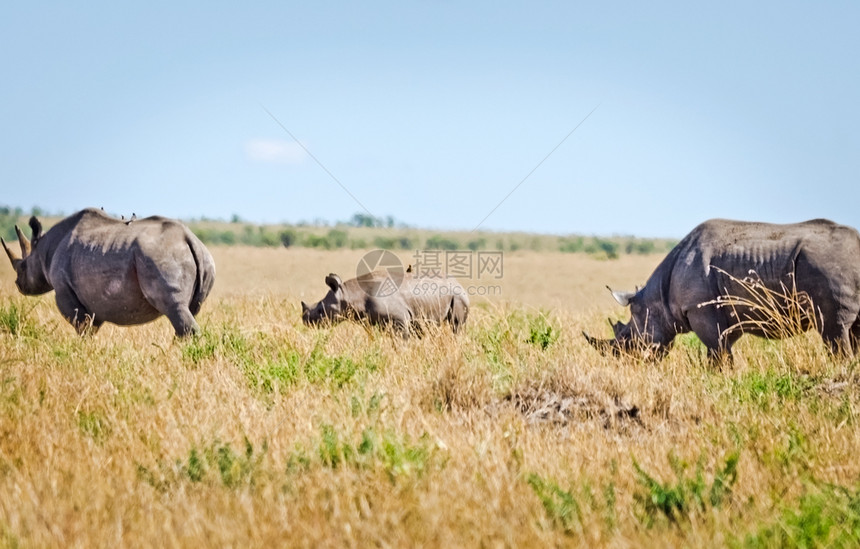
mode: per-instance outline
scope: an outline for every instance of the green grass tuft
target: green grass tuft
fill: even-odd
[[[737,480],[737,470],[739,454],[733,453],[727,457],[723,468],[717,471],[709,485],[704,476],[702,461],[697,462],[694,475],[686,476],[687,465],[670,453],[669,457],[670,465],[676,475],[675,481],[661,482],[648,473],[634,460],[633,464],[640,484],[645,490],[636,494],[635,498],[641,509],[643,522],[649,527],[653,526],[657,519],[663,518],[672,523],[677,523],[688,519],[691,514],[700,514],[710,508],[719,508],[731,497],[732,489]]]

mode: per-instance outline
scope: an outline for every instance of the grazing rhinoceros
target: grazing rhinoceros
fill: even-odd
[[[311,306],[302,301],[302,319],[306,325],[316,325],[322,322],[338,322],[345,319],[365,321],[371,324],[391,327],[404,337],[408,337],[413,330],[420,335],[423,324],[430,323],[439,325],[443,321],[449,321],[455,334],[467,318],[469,307],[468,297],[464,289],[456,280],[449,278],[416,278],[408,274],[398,284],[386,272],[374,271],[343,282],[337,274],[330,274],[324,279],[330,290],[322,300]]]
[[[658,266],[644,287],[634,292],[612,292],[618,303],[631,308],[631,321],[626,325],[619,322],[613,325],[614,339],[598,340],[583,333],[589,342],[602,351],[654,350],[659,357],[666,352],[676,334],[694,332],[706,346],[711,359],[731,359],[732,346],[744,332],[774,339],[815,327],[834,353],[848,355],[857,352],[860,334],[860,236],[855,229],[821,219],[782,225],[717,219],[704,222],[684,238]]]
[[[97,330],[104,321],[120,325],[134,325],[149,322],[163,314],[168,317],[179,337],[195,333],[199,328],[194,318],[214,284],[215,266],[209,251],[191,231],[178,221],[160,217],[124,221],[108,216],[102,210],[87,208],[63,219],[43,234],[41,223],[31,216],[32,239],[28,240],[16,226],[22,257],[18,257],[3,240],[3,245],[17,274],[16,285],[23,295],[40,295],[55,289],[57,305],[61,313],[80,333]]]

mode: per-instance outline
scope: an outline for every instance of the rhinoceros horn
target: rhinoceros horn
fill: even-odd
[[[608,352],[617,352],[615,348],[618,345],[614,339],[601,339],[595,338],[589,335],[584,331],[582,331],[582,335],[584,336],[588,343],[605,355]]]
[[[2,243],[4,249],[12,264],[13,268],[17,268],[18,263],[20,263],[21,259],[14,251],[10,249],[6,242],[0,237],[0,243]]]
[[[309,306],[303,301],[301,301],[302,311],[303,314],[309,310]]]
[[[22,259],[26,259],[30,255],[31,251],[31,243],[23,233],[16,224],[15,229],[18,237],[22,255]]]
[[[624,306],[628,306],[632,297],[636,295],[637,292],[633,292],[625,291],[627,292],[619,291],[614,291],[607,285],[606,287],[611,293],[613,297],[620,305]]]
[[[2,245],[14,268],[24,259],[25,259],[30,255],[31,249],[30,241],[26,237],[16,225],[15,230],[18,237],[22,255],[19,257],[17,253],[14,252],[2,238],[0,238]]]
[[[622,323],[619,321],[613,323],[610,319],[610,325],[616,338],[617,339],[622,331],[622,330],[627,327]]]

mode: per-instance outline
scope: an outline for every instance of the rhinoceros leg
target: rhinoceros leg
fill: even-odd
[[[855,355],[860,352],[860,316],[853,323],[850,331],[851,335],[850,337],[852,348],[852,353]]]
[[[741,330],[725,330],[725,326],[721,324],[721,320],[727,324],[725,320],[713,314],[713,311],[697,309],[688,313],[688,321],[691,329],[707,348],[709,361],[716,366],[732,362],[732,347],[742,334]]]
[[[402,312],[386,315],[380,319],[380,324],[390,326],[394,332],[404,339],[408,339],[413,335],[420,337],[422,336],[422,331],[419,323],[415,322],[410,312]]]
[[[406,340],[412,335],[413,322],[413,318],[411,313],[405,305],[401,302],[388,299],[369,299],[365,304],[366,315],[368,323],[392,330]]]
[[[428,325],[427,321],[418,321],[413,319],[405,323],[401,323],[395,322],[395,328],[404,339],[414,336],[418,338],[423,338]]]
[[[138,256],[135,265],[142,293],[147,302],[159,312],[167,316],[175,330],[176,336],[182,337],[199,333],[199,328],[189,307],[193,292],[197,267],[192,258],[177,256],[174,261],[165,261],[157,262],[147,256]]]
[[[58,309],[62,315],[75,329],[79,335],[91,335],[95,334],[103,323],[103,321],[96,319],[92,313],[86,309],[74,293],[69,289],[60,287],[56,289],[56,301]]]
[[[199,326],[187,306],[185,307],[178,307],[174,310],[166,314],[174,328],[177,337],[184,337],[192,335],[197,335],[199,332]]]
[[[822,338],[829,347],[833,354],[842,357],[852,356],[854,350],[852,347],[852,330],[849,324],[834,323],[830,326],[825,326],[821,333]]]
[[[452,329],[454,333],[458,332],[461,325],[465,322],[468,315],[468,306],[460,296],[453,296],[447,319],[452,326]]]

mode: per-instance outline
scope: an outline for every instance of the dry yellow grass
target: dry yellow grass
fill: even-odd
[[[317,331],[301,326],[299,300],[319,300],[329,271],[351,276],[361,252],[238,248],[214,248],[218,272],[215,290],[198,318],[204,331],[196,341],[175,341],[165,318],[139,328],[104,327],[95,338],[80,339],[60,317],[50,294],[37,299],[18,296],[7,267],[0,274],[0,545],[49,547],[140,546],[196,547],[203,546],[391,547],[716,546],[849,545],[860,532],[860,436],[856,427],[858,390],[854,361],[833,362],[815,334],[776,343],[742,339],[733,370],[714,372],[703,361],[704,353],[693,338],[683,338],[664,362],[654,364],[601,356],[583,342],[579,330],[608,334],[605,316],[624,317],[603,286],[629,288],[644,281],[661,257],[639,256],[604,262],[569,254],[506,253],[501,297],[477,299],[464,333],[455,336],[444,329],[406,342],[351,324]]]
[[[530,307],[557,308],[579,313],[597,308],[606,309],[614,302],[604,286],[632,289],[635,284],[642,285],[662,258],[656,255],[625,255],[616,260],[598,260],[584,254],[519,251],[504,253],[502,278],[498,280],[488,276],[471,279],[461,279],[465,285],[500,285],[501,291],[492,301],[514,302]],[[327,290],[323,279],[331,272],[339,273],[344,279],[355,276],[357,264],[364,252],[353,250],[327,251],[309,248],[266,248],[233,246],[212,248],[217,267],[217,281],[213,295],[215,299],[228,296],[275,296],[309,301],[321,298]],[[398,257],[405,264],[415,263],[415,257],[408,253],[399,253]]]

